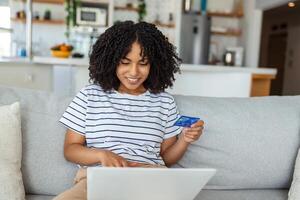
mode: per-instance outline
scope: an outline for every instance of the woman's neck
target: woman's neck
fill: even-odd
[[[145,91],[146,93],[146,89],[144,87],[136,89],[137,90],[129,90],[126,88],[124,88],[120,86],[118,89],[119,94],[120,93],[124,93],[132,95],[139,95],[144,93]]]

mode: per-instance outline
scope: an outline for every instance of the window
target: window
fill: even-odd
[[[10,15],[10,10],[9,6],[0,6],[0,56],[10,56],[11,54],[11,32]]]

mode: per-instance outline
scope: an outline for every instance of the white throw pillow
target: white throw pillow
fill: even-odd
[[[288,200],[299,200],[300,198],[300,149],[299,149],[295,164],[293,179],[288,195]]]
[[[20,103],[14,103],[13,105],[0,106],[0,199],[11,200],[25,200],[25,195],[21,171],[22,144],[21,126],[20,113]]]

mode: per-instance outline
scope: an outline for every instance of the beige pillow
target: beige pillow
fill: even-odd
[[[25,195],[21,171],[22,144],[21,126],[20,117],[20,106],[18,102],[13,104],[0,107],[0,199],[11,200],[25,200]]]
[[[300,150],[299,148],[298,154],[296,160],[294,171],[293,179],[288,195],[288,200],[299,200],[300,198]]]

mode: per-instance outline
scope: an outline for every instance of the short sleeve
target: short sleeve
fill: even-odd
[[[78,93],[67,108],[66,110],[59,121],[60,122],[66,127],[82,135],[85,135],[86,124],[87,104],[88,100],[87,95],[85,88],[81,89]]]
[[[165,132],[164,137],[164,139],[167,139],[171,137],[176,136],[181,133],[182,129],[181,127],[175,126],[174,125],[174,124],[179,117],[180,117],[179,112],[176,105],[175,101],[172,97],[173,100],[170,105],[169,110],[168,118],[167,120]]]

